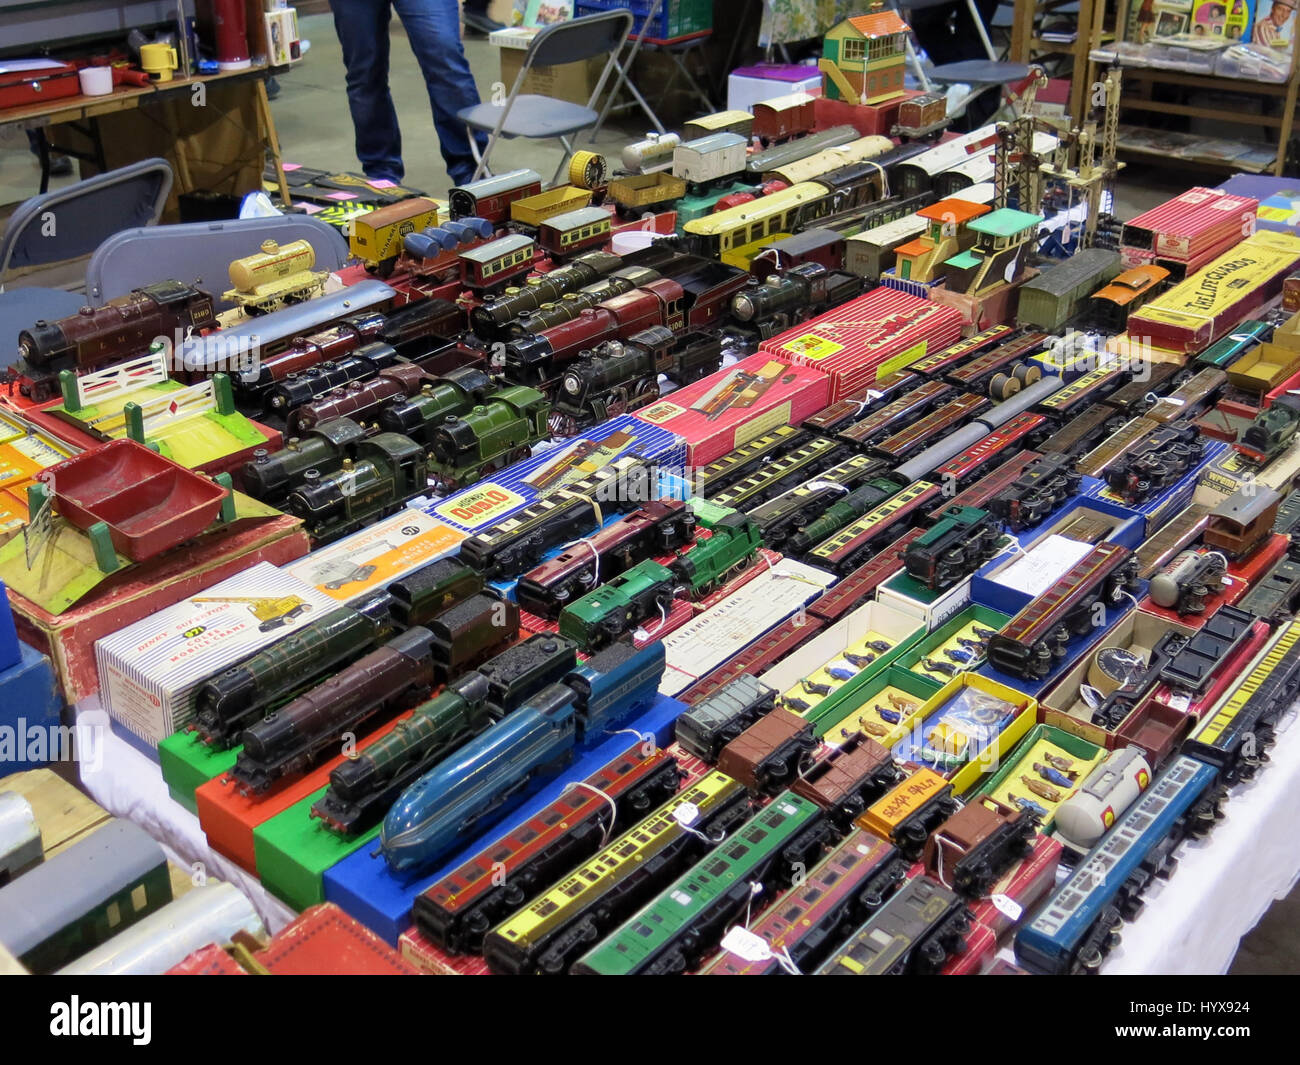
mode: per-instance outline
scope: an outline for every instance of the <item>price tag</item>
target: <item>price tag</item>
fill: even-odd
[[[1184,712],[1189,709],[1191,702],[1190,696],[1185,693],[1181,693],[1172,697],[1168,702],[1169,707],[1179,712]]]
[[[766,941],[756,934],[741,926],[734,926],[722,937],[721,944],[723,949],[749,962],[759,962],[769,960],[772,956],[770,948]]]
[[[1014,922],[1019,920],[1023,912],[1023,907],[1018,903],[1005,894],[998,893],[991,896],[991,900],[997,910]]]
[[[680,824],[688,828],[697,821],[699,816],[699,810],[697,805],[692,803],[686,802],[676,807],[673,812],[674,819]]]

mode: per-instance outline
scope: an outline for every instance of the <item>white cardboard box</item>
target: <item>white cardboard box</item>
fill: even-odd
[[[768,570],[749,581],[725,599],[697,616],[664,638],[667,664],[659,689],[662,694],[672,696],[684,690],[821,594],[835,579],[832,574],[791,559],[783,559]]]
[[[339,604],[307,584],[266,561],[96,642],[95,649],[103,703],[111,718],[153,746],[188,724],[194,714],[194,693],[204,679],[254,653]]]

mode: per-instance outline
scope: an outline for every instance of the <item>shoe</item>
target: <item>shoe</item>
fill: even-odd
[[[50,159],[49,172],[50,176],[55,177],[60,177],[71,176],[73,172],[73,168],[72,159],[65,155],[52,155]]]
[[[489,17],[486,13],[474,12],[466,10],[462,14],[463,25],[467,31],[472,31],[485,36],[491,33],[505,28],[504,24],[496,21]]]

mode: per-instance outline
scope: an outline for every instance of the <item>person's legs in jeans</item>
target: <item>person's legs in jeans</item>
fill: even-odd
[[[401,154],[401,134],[388,83],[391,9],[389,0],[332,0],[331,6],[346,68],[346,83],[349,106],[354,126],[356,153],[366,177],[400,182],[405,174]]]
[[[456,0],[392,0],[425,78],[442,155],[453,185],[472,180],[475,165],[464,123],[456,117],[458,111],[481,102],[460,38],[460,14]],[[479,132],[476,138],[481,149],[487,145],[487,135]]]

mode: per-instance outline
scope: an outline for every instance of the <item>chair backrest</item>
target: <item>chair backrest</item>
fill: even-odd
[[[632,14],[627,8],[619,9],[583,16],[549,26],[535,36],[525,56],[524,66],[551,66],[581,61],[597,56],[612,55],[620,49],[632,25]]]
[[[234,305],[221,299],[221,293],[230,287],[227,271],[232,260],[257,253],[263,240],[271,239],[283,246],[297,240],[308,240],[315,253],[314,271],[335,271],[349,259],[347,243],[338,230],[315,218],[303,215],[281,216],[134,228],[114,234],[96,249],[86,268],[86,296],[91,306],[99,306],[134,289],[168,277],[192,284],[212,294],[220,311]]]
[[[96,176],[63,189],[36,196],[18,205],[0,239],[0,285],[11,270],[55,264],[90,254],[109,236],[124,229],[157,223],[172,186],[172,171],[165,160],[154,157]]]

